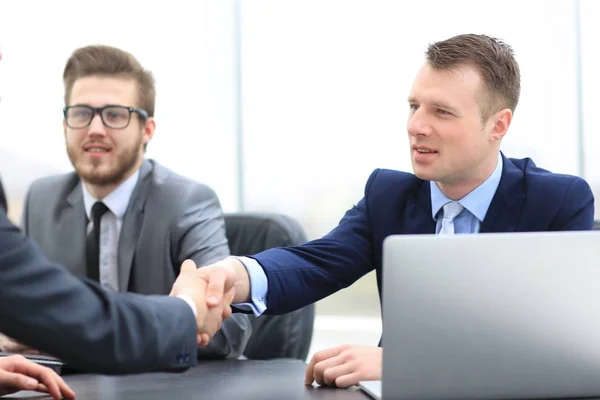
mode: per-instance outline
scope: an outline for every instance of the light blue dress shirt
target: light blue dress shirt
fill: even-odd
[[[499,153],[498,161],[494,171],[483,183],[463,198],[457,201],[465,208],[454,220],[455,233],[479,233],[481,223],[484,219],[497,189],[501,178],[503,164],[502,157]],[[263,313],[267,307],[266,301],[268,290],[268,283],[265,272],[256,260],[246,257],[235,257],[242,262],[248,271],[250,282],[250,294],[252,303],[243,303],[235,304],[238,308],[251,311],[257,316]],[[453,200],[444,195],[435,183],[430,181],[432,212],[432,218],[437,221],[436,234],[441,230],[441,210],[444,205]]]
[[[248,273],[250,282],[250,291],[251,303],[235,303],[234,305],[239,309],[252,311],[255,316],[261,315],[267,309],[266,298],[268,290],[268,281],[265,273],[263,269],[257,261],[248,257],[235,257],[244,265]]]
[[[454,220],[454,225],[455,233],[459,234],[470,233],[479,233],[480,226],[486,215],[492,200],[496,192],[501,178],[503,163],[501,155],[499,155],[497,166],[490,176],[479,186],[457,202],[465,208]],[[437,222],[436,227],[436,233],[440,232],[443,214],[442,207],[453,200],[447,197],[439,188],[435,182],[430,181],[430,186],[432,210],[432,218]]]

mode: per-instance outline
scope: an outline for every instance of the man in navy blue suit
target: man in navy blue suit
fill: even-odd
[[[258,313],[286,313],[314,302],[350,285],[370,271],[376,270],[378,286],[381,292],[382,242],[388,236],[394,234],[451,234],[497,232],[588,230],[593,229],[594,199],[588,184],[582,178],[551,173],[538,167],[529,159],[508,159],[500,151],[500,144],[510,126],[520,93],[520,72],[511,47],[501,41],[482,35],[467,34],[458,36],[430,45],[426,53],[426,60],[415,78],[409,96],[408,134],[414,174],[388,170],[374,170],[366,185],[364,197],[348,211],[335,229],[322,238],[297,247],[273,249],[245,258],[228,258],[201,271],[210,279],[208,299],[209,305],[218,303],[224,290],[235,284],[236,292],[235,302],[247,302],[246,308]],[[316,353],[306,371],[306,382],[347,387],[364,380],[381,379],[382,348],[346,345]]]

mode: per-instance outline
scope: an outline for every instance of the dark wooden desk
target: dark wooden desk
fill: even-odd
[[[203,362],[199,366],[180,373],[150,373],[138,375],[113,376],[95,375],[76,375],[66,376],[65,379],[75,391],[78,400],[184,400],[275,399],[293,400],[300,399],[324,399],[365,400],[370,398],[357,388],[347,389],[338,389],[315,387],[307,387],[303,384],[305,368],[305,364],[299,360],[241,361],[223,361]],[[23,392],[9,397],[31,397],[33,392]],[[47,399],[50,397],[36,394],[35,399]]]

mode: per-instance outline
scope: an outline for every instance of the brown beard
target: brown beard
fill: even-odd
[[[95,185],[107,185],[118,184],[122,182],[127,174],[132,170],[139,160],[140,156],[139,151],[142,145],[142,138],[140,135],[139,139],[135,145],[129,148],[123,149],[121,153],[117,156],[116,164],[112,165],[110,169],[106,171],[101,171],[95,163],[81,165],[80,160],[81,148],[73,148],[67,145],[67,152],[70,160],[78,176],[85,182]]]

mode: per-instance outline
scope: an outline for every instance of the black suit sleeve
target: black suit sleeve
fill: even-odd
[[[75,366],[89,371],[114,373],[125,372],[139,372],[159,369],[184,368],[196,364],[196,339],[195,318],[189,306],[181,299],[162,296],[145,296],[128,293],[118,293],[106,291],[93,282],[76,278],[60,266],[48,262],[34,243],[22,234],[8,219],[4,210],[0,209],[0,331],[30,346],[58,357]]]

